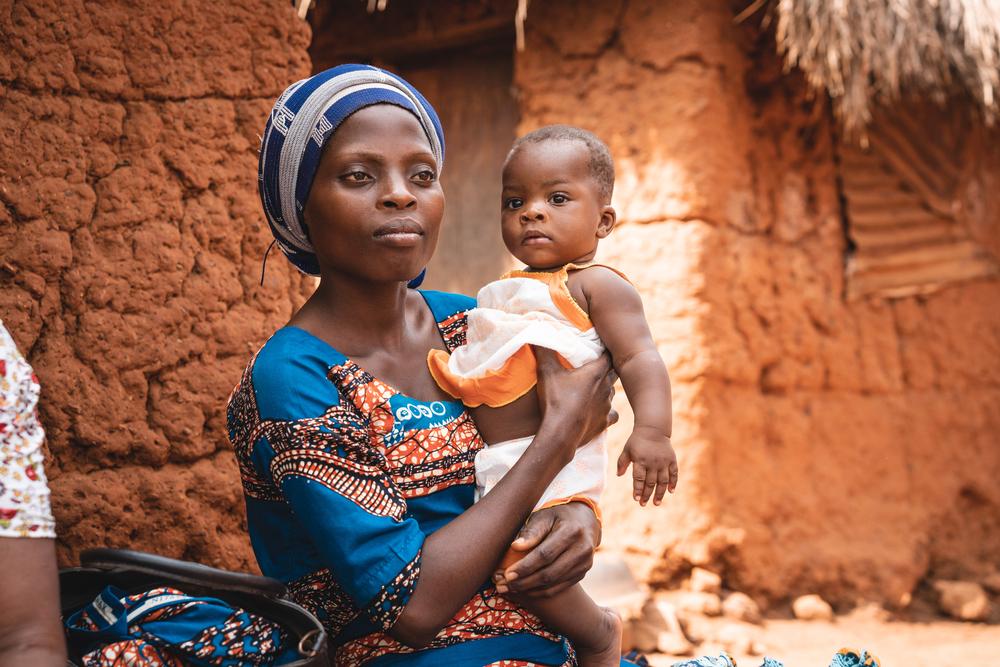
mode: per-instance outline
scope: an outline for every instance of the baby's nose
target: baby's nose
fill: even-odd
[[[537,206],[529,206],[531,207],[526,207],[522,213],[521,219],[526,222],[533,221],[539,221],[544,220],[545,216],[544,210]]]

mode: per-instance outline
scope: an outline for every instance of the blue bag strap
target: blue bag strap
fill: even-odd
[[[72,635],[85,639],[116,641],[127,638],[128,632],[127,610],[121,599],[125,594],[114,586],[107,586],[93,601],[67,618],[65,624],[68,632]]]

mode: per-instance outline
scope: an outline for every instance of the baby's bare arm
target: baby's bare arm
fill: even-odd
[[[655,429],[667,437],[671,436],[672,424],[671,393],[668,373],[657,349],[645,317],[641,299],[635,288],[626,280],[609,269],[597,266],[575,272],[571,276],[571,287],[576,287],[584,297],[590,318],[612,357],[615,369],[620,378],[635,415],[635,427]]]
[[[585,301],[590,318],[613,358],[613,364],[621,379],[635,416],[635,426],[618,459],[617,470],[620,476],[632,465],[633,497],[643,506],[652,498],[658,506],[667,491],[674,492],[678,477],[677,458],[670,441],[672,426],[671,391],[667,371],[657,350],[644,315],[641,299],[633,286],[626,280],[612,271],[602,267],[591,267],[571,275],[570,288],[578,300]]]

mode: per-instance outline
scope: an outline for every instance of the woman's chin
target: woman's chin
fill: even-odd
[[[383,266],[377,273],[377,276],[372,276],[376,282],[408,282],[416,278],[425,267],[425,263],[418,264],[404,266],[392,267]]]

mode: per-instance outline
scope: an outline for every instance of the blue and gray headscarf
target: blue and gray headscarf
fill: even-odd
[[[265,126],[260,154],[258,176],[260,196],[269,225],[280,249],[299,270],[309,275],[318,275],[320,270],[303,216],[303,211],[327,140],[343,121],[362,108],[383,103],[396,105],[413,112],[426,133],[440,173],[444,163],[444,138],[440,120],[430,103],[414,88],[399,76],[373,66],[361,65],[340,65],[295,83],[285,90],[275,103]],[[422,273],[410,283],[414,288],[423,277]]]

